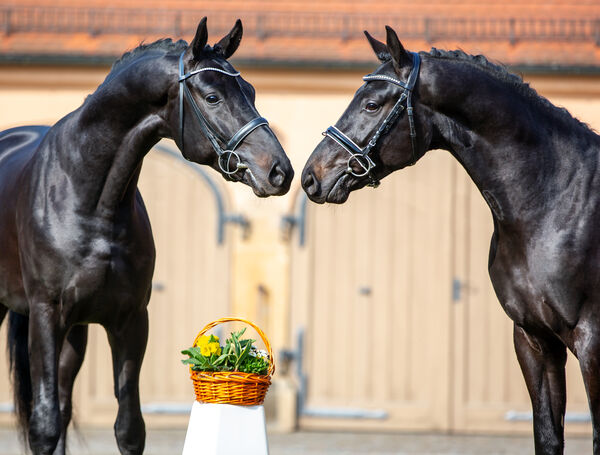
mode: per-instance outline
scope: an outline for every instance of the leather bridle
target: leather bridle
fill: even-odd
[[[242,163],[239,156],[235,151],[242,141],[253,131],[257,128],[264,125],[268,127],[268,121],[262,117],[257,117],[252,120],[240,128],[227,142],[222,139],[218,133],[212,128],[199,108],[186,84],[186,80],[192,76],[207,71],[215,71],[233,77],[241,76],[239,72],[229,72],[223,69],[214,67],[205,67],[184,73],[184,52],[180,54],[179,63],[179,140],[182,155],[184,152],[184,96],[190,104],[202,131],[210,142],[214,150],[218,156],[218,164],[222,172],[227,175],[231,175],[243,169],[247,169],[247,165]],[[235,158],[235,166],[232,170],[231,165],[232,158]],[[225,144],[223,149],[220,143]]]
[[[370,173],[376,165],[369,154],[377,144],[378,140],[389,131],[404,109],[406,109],[409,125],[412,150],[411,160],[407,165],[413,166],[417,160],[416,134],[412,103],[412,92],[418,77],[420,65],[420,56],[416,53],[412,53],[413,61],[413,67],[406,83],[387,75],[379,74],[370,74],[363,77],[365,81],[379,80],[392,83],[401,87],[403,91],[391,110],[375,132],[371,137],[366,146],[362,148],[335,126],[330,126],[322,135],[329,137],[335,141],[351,155],[348,160],[346,173],[358,177],[368,176],[370,180],[368,186],[377,187],[380,182]],[[355,161],[363,171],[357,172],[352,167]],[[403,105],[406,100],[406,107]]]

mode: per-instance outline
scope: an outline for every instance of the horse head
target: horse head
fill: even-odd
[[[238,19],[231,31],[212,47],[206,44],[208,36],[206,18],[202,18],[193,41],[179,56],[178,65],[179,77],[176,90],[170,90],[171,128],[177,132],[173,136],[183,155],[187,160],[209,165],[218,171],[228,180],[240,181],[250,186],[256,195],[262,197],[285,194],[289,189],[294,173],[288,158],[266,120],[259,115],[255,106],[255,90],[227,60],[238,49],[243,33],[242,22]]]
[[[350,192],[366,186],[377,186],[382,178],[394,171],[415,163],[425,152],[431,136],[431,124],[426,113],[426,108],[419,104],[420,56],[405,50],[393,29],[387,26],[387,44],[380,42],[365,31],[366,36],[381,64],[374,72],[364,77],[365,82],[358,90],[346,110],[336,124],[323,133],[325,137],[317,146],[306,163],[302,176],[302,185],[311,200],[320,203],[328,202],[341,203],[346,201]]]

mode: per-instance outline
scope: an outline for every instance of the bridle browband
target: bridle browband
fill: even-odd
[[[242,141],[253,131],[257,128],[264,125],[268,126],[268,121],[262,117],[257,117],[252,120],[243,126],[233,135],[229,141],[225,142],[215,130],[211,127],[195,101],[189,89],[186,84],[186,80],[192,76],[207,71],[215,71],[233,77],[241,76],[239,72],[229,72],[223,69],[214,67],[206,67],[184,73],[184,64],[183,59],[185,51],[179,56],[179,141],[182,155],[184,151],[184,95],[190,104],[202,131],[210,142],[218,157],[218,164],[222,172],[227,175],[232,175],[242,169],[247,169],[247,165],[241,163],[240,157],[235,151]],[[233,170],[230,167],[232,158],[235,158],[235,166]],[[223,149],[220,143],[226,144]]]
[[[387,75],[379,74],[370,74],[363,77],[365,81],[379,80],[392,83],[401,87],[403,91],[396,103],[363,149],[335,126],[331,126],[322,134],[332,139],[345,149],[351,155],[348,160],[346,173],[358,177],[368,176],[370,180],[368,186],[377,187],[380,182],[372,175],[371,171],[376,165],[369,155],[381,137],[388,132],[405,108],[403,104],[406,100],[406,109],[409,125],[412,150],[411,161],[406,165],[413,166],[417,160],[416,147],[416,133],[412,103],[412,92],[418,77],[420,65],[420,56],[416,53],[412,53],[413,61],[413,67],[406,83]],[[364,172],[357,172],[353,170],[352,165],[354,161],[362,168]]]

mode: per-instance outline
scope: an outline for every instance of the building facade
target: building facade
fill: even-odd
[[[386,11],[390,3],[357,2],[323,2],[322,10],[302,11],[301,4],[282,2],[290,8],[279,11],[279,30],[270,14],[250,12],[253,2],[223,2],[226,12],[216,12],[214,40],[226,32],[239,6],[248,29],[236,66],[257,91],[257,108],[270,122],[297,171],[291,191],[284,197],[258,200],[247,187],[226,182],[216,173],[181,161],[173,141],[163,141],[146,157],[139,184],[151,218],[157,246],[157,262],[150,311],[150,339],[142,374],[142,400],[149,425],[183,425],[194,394],[179,351],[188,346],[205,323],[230,314],[254,320],[269,335],[279,363],[271,403],[273,423],[295,420],[304,428],[519,432],[531,431],[529,400],[512,345],[512,326],[496,299],[487,275],[487,254],[492,227],[489,209],[461,166],[446,151],[432,150],[417,165],[386,178],[380,188],[353,193],[345,206],[318,206],[306,201],[299,184],[299,174],[325,128],[337,120],[362,82],[361,77],[378,64],[360,33],[363,26],[382,36]],[[510,2],[514,14],[485,10],[469,15],[464,4],[444,22],[426,21],[436,10],[420,15],[417,28],[409,28],[398,15],[400,37],[405,26],[408,50],[427,50],[430,45],[480,52],[508,61],[541,94],[596,129],[600,129],[600,73],[596,71],[599,53],[593,20],[600,11],[592,2],[580,2],[569,12],[581,22],[548,22],[566,12],[569,2],[557,2],[551,16],[540,14],[528,30],[525,19],[546,8],[537,4],[519,10]],[[118,46],[133,48],[145,29],[132,23],[108,34],[84,29],[102,22],[84,22],[67,34],[40,30],[44,21],[26,16],[19,8],[39,6],[48,19],[51,3],[67,14],[78,2],[1,3],[5,33],[0,42],[0,129],[27,124],[52,124],[77,107],[103,80]],[[91,329],[86,361],[76,384],[75,412],[81,425],[111,425],[116,413],[108,344],[101,328]],[[590,432],[586,398],[576,360],[569,358],[567,432]],[[179,18],[181,36],[188,39],[203,10]],[[8,378],[0,377],[0,409],[9,410],[10,392]],[[103,17],[107,8],[87,3],[89,16]],[[167,11],[189,11],[191,2],[174,2]],[[298,407],[290,408],[285,392],[299,393]],[[114,26],[124,9],[115,9],[104,27]],[[331,13],[343,3],[342,24]],[[45,54],[36,37],[50,43]],[[8,413],[1,413],[0,423],[12,421]],[[412,2],[415,16],[421,2]],[[282,22],[289,28],[287,34],[280,31]],[[141,2],[128,2],[129,9]]]

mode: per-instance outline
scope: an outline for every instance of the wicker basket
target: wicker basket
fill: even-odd
[[[197,345],[200,339],[208,330],[222,323],[231,322],[242,322],[253,327],[262,339],[269,354],[270,365],[266,375],[260,375],[252,373],[234,372],[215,372],[193,371],[190,366],[191,377],[197,401],[208,403],[215,403],[241,405],[249,406],[262,404],[264,400],[267,390],[271,383],[271,377],[275,370],[273,353],[269,341],[261,329],[249,321],[239,318],[222,318],[208,324],[201,330],[194,341],[193,347]]]

